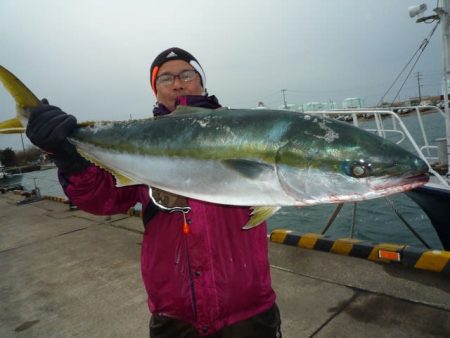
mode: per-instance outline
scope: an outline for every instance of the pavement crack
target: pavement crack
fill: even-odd
[[[80,231],[84,230],[90,227],[84,227],[82,228],[81,228],[73,230],[59,234],[54,237],[58,237],[63,236],[65,235]]]
[[[113,224],[114,223],[106,223],[103,225],[105,225],[120,229],[134,233],[141,235],[145,234],[144,233],[144,231],[142,231],[130,228],[125,226]]]
[[[308,337],[314,337],[326,326],[335,318],[340,314],[354,301],[355,301],[359,294],[358,292],[355,292],[350,298],[348,301],[342,303],[342,305],[338,307],[336,311],[321,325]]]

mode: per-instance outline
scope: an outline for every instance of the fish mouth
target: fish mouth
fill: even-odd
[[[378,184],[373,187],[376,192],[383,196],[395,193],[399,193],[411,190],[422,186],[426,184],[429,180],[429,173],[422,173],[418,174],[412,175],[406,177],[402,177],[392,182],[388,180],[383,184]]]

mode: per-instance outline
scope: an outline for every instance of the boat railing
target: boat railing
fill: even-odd
[[[310,111],[303,112],[312,115],[316,115],[333,118],[345,121],[358,127],[377,134],[381,137],[390,139],[397,144],[404,144],[408,141],[418,156],[427,163],[429,170],[437,179],[442,184],[448,186],[449,184],[446,179],[435,170],[432,166],[438,159],[437,152],[438,147],[430,144],[428,135],[422,119],[422,113],[425,111],[437,111],[445,120],[445,115],[439,107],[431,106],[407,106],[403,107],[379,108],[336,109],[332,110]],[[421,142],[424,145],[419,147],[418,142],[412,135],[402,120],[400,115],[407,114],[415,113],[417,117],[417,122],[419,126]],[[374,120],[375,126],[366,127],[362,126],[363,122],[367,120]],[[392,126],[386,127],[388,119]]]
[[[427,145],[429,146],[424,146],[420,147],[421,152],[423,153],[427,153],[426,158],[430,161],[437,161],[439,158],[437,154],[438,148],[439,147],[435,146]],[[435,156],[430,155],[433,153]],[[431,149],[431,153],[430,151]]]

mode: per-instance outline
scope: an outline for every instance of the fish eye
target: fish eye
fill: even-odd
[[[370,176],[372,172],[371,164],[370,163],[366,163],[363,159],[362,160],[353,162],[349,161],[345,161],[342,166],[344,172],[349,176],[356,178],[362,178]]]
[[[352,176],[356,178],[361,178],[366,177],[370,175],[370,164],[361,163],[357,162],[358,163],[353,163],[350,168],[351,177]]]

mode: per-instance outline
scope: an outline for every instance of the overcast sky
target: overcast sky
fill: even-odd
[[[413,0],[226,0],[76,0],[0,0],[0,64],[12,71],[39,97],[47,97],[51,103],[76,116],[79,121],[102,119],[127,119],[131,115],[137,118],[150,116],[155,100],[149,85],[149,66],[157,54],[168,47],[176,46],[186,49],[196,56],[206,73],[206,86],[210,94],[215,94],[224,106],[251,108],[261,101],[273,109],[283,104],[282,89],[286,89],[287,103],[301,104],[313,101],[327,102],[331,100],[339,102],[348,97],[363,97],[368,105],[376,104],[433,28],[434,24],[418,24],[408,16],[407,7],[421,3]],[[401,100],[418,94],[416,73],[421,72],[422,95],[439,95],[441,85],[440,73],[441,69],[440,29],[439,27],[400,96]],[[14,102],[4,90],[0,87],[0,115],[2,120],[14,116]],[[16,135],[0,136],[0,149],[10,146],[20,150],[20,137]],[[436,6],[434,1],[426,1],[429,15]],[[385,100],[393,99],[395,90]]]

